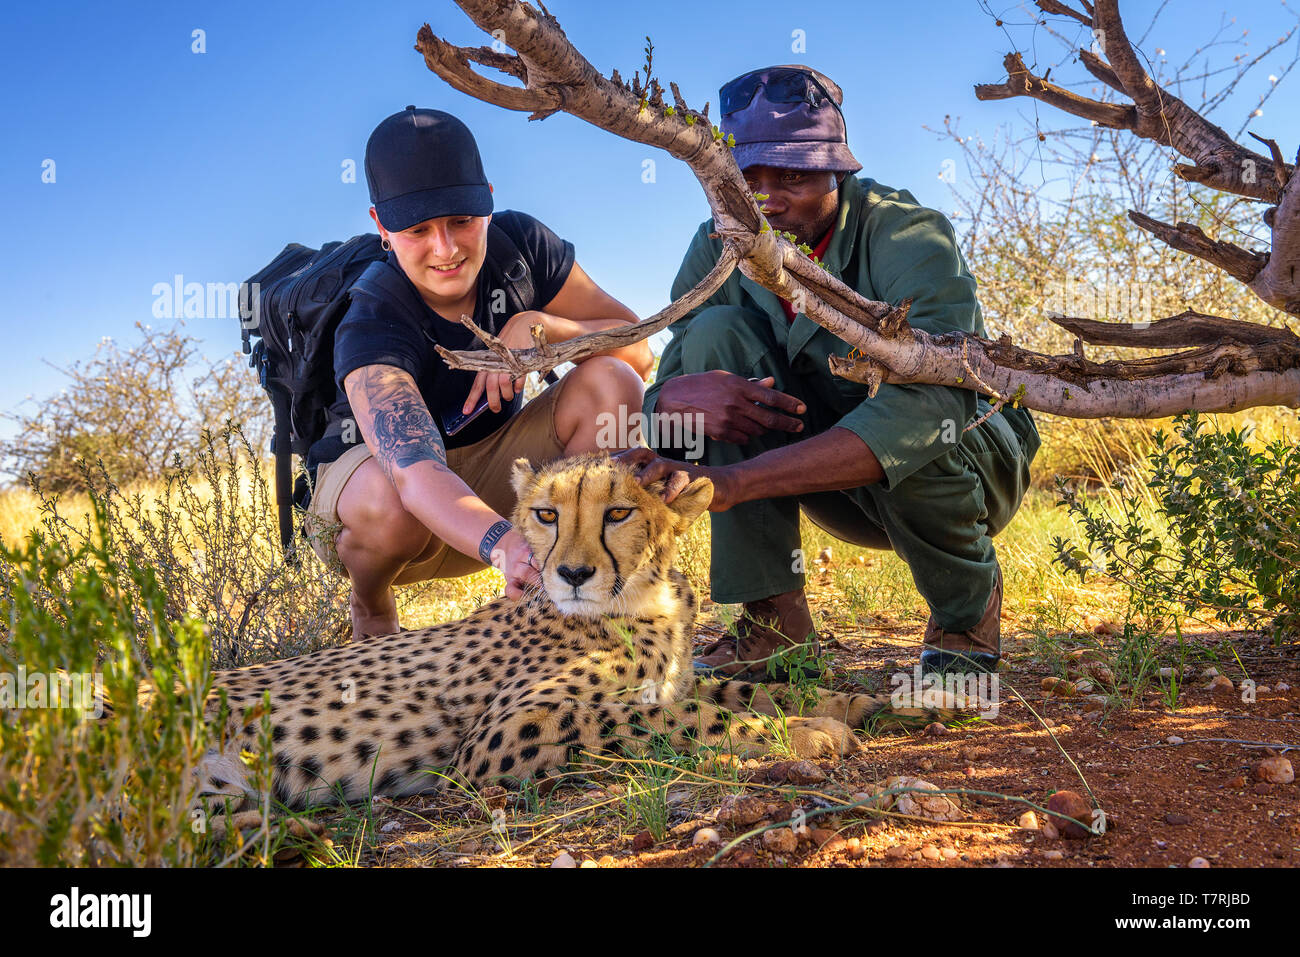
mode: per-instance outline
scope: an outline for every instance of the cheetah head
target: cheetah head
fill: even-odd
[[[643,488],[629,466],[613,461],[607,454],[593,454],[558,461],[537,470],[525,458],[514,461],[512,479],[518,501],[513,521],[531,547],[548,596],[562,613],[593,617],[636,614],[658,597],[676,553],[675,539],[708,507],[714,493],[710,480],[701,478],[690,483],[669,503],[664,502],[662,481]]]

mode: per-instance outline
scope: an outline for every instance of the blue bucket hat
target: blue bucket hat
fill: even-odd
[[[720,88],[720,130],[735,137],[734,158],[742,170],[757,165],[794,169],[854,173],[863,168],[848,148],[846,125],[840,108],[844,93],[830,78],[802,64],[767,67],[741,75]]]
[[[488,216],[493,210],[493,200],[475,140],[465,123],[443,111],[410,107],[381,121],[366,143],[365,170],[371,200],[379,220],[387,230],[399,232],[428,219],[446,216]]]

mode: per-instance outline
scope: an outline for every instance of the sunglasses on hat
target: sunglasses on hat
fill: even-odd
[[[732,80],[720,89],[720,110],[722,115],[727,115],[745,108],[750,104],[760,87],[765,88],[765,98],[771,103],[807,103],[815,109],[828,102],[839,111],[839,106],[823,85],[809,72],[788,68],[779,68],[770,70],[758,70]]]

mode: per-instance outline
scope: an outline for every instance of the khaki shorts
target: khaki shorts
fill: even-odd
[[[564,450],[556,431],[554,415],[557,399],[565,382],[563,378],[530,401],[500,429],[476,443],[447,451],[448,467],[498,514],[510,518],[517,502],[510,478],[513,462],[522,456],[538,466],[561,458]],[[338,460],[318,465],[316,483],[304,523],[312,548],[326,564],[346,575],[334,545],[340,527],[337,508],[343,489],[356,470],[373,455],[365,443],[350,447]],[[394,584],[403,584],[437,578],[452,578],[467,575],[487,567],[476,557],[467,556],[442,543],[430,558],[404,568]]]

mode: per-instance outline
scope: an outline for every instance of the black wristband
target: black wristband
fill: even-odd
[[[478,555],[485,565],[491,565],[491,552],[503,536],[513,528],[512,523],[502,519],[490,527],[481,540]]]

